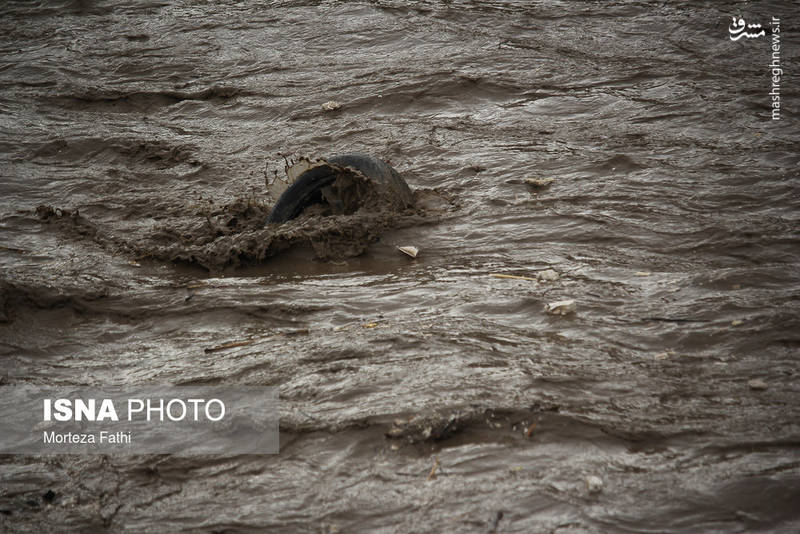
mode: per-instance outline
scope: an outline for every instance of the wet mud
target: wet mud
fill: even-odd
[[[800,388],[798,384],[800,264],[800,176],[796,17],[789,3],[537,2],[275,2],[271,3],[109,2],[5,2],[0,14],[0,385],[268,385],[280,388],[281,451],[273,456],[1,456],[0,461],[0,530],[12,532],[615,532],[797,532],[800,527]],[[358,152],[388,161],[414,189],[414,207],[400,207],[352,175],[338,187],[354,194],[337,209],[320,202],[284,225],[264,224],[274,203],[267,186],[287,160]],[[734,13],[754,22],[781,21],[781,120],[771,120],[768,39],[730,40],[728,26]],[[564,315],[547,314],[548,304],[572,300]],[[410,245],[420,250],[415,259],[397,250]]]
[[[215,206],[211,203],[197,206],[194,219],[187,218],[183,225],[160,225],[132,239],[124,235],[116,235],[81,215],[79,211],[41,205],[36,208],[37,218],[61,235],[72,240],[90,240],[111,253],[126,254],[134,261],[153,260],[197,266],[213,273],[259,264],[283,251],[294,248],[306,248],[313,251],[313,258],[320,261],[340,261],[361,255],[389,229],[433,224],[455,209],[456,203],[434,190],[420,190],[415,193],[415,203],[419,208],[401,206],[388,191],[379,189],[362,177],[358,188],[349,177],[339,177],[334,184],[341,192],[343,206],[335,211],[325,200],[307,207],[297,218],[282,224],[266,224],[272,206],[259,198],[240,198],[227,205]]]

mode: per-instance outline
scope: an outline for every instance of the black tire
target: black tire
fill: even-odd
[[[364,174],[365,176],[378,183],[389,187],[406,207],[413,205],[413,193],[405,181],[396,170],[384,161],[371,156],[359,154],[349,154],[330,158],[329,162],[342,166],[355,168]]]
[[[326,165],[322,165],[304,172],[288,187],[278,200],[267,218],[267,223],[283,223],[296,217],[308,206],[321,197],[321,190],[335,181],[337,174],[336,169]],[[359,154],[348,154],[326,159],[329,163],[342,167],[352,167],[374,182],[388,188],[396,197],[405,208],[413,204],[413,194],[407,184],[395,169],[382,160],[371,156]]]

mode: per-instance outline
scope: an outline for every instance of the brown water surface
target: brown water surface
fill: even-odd
[[[800,528],[800,390],[798,383],[800,252],[797,2],[485,1],[163,2],[111,0],[62,2],[4,2],[0,19],[0,369],[3,384],[77,385],[176,384],[275,385],[281,392],[281,453],[275,456],[174,458],[169,456],[5,456],[0,467],[0,529],[23,532],[87,531],[174,532],[797,532]],[[265,169],[283,169],[283,155],[327,156],[351,152],[372,154],[392,162],[424,201],[417,212],[377,219],[368,213],[310,222],[282,247],[267,250]],[[729,40],[728,25],[733,14],[767,25],[772,16],[782,19],[781,120],[770,120],[768,38]],[[360,246],[316,260],[308,232],[320,226]],[[546,302],[575,299],[577,313],[556,317],[543,312]],[[415,260],[397,252],[397,245],[414,245],[422,251]],[[554,178],[544,189],[525,184],[526,178]],[[603,480],[602,491],[588,492],[588,476]],[[557,280],[534,280],[548,268],[560,274]],[[337,112],[321,109],[330,99],[343,105]],[[750,389],[752,379],[764,380],[766,390]],[[204,350],[247,340],[226,350]]]

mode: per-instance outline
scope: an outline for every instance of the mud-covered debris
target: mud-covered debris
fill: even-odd
[[[527,426],[527,427],[524,432],[525,437],[530,438],[533,434],[539,422],[535,421],[534,422]]]
[[[338,102],[332,100],[326,102],[322,104],[322,109],[325,111],[335,111],[341,109],[342,105]]]
[[[497,511],[492,519],[489,524],[489,534],[496,534],[498,527],[500,522],[504,516],[503,511]]]
[[[598,493],[602,491],[604,487],[604,483],[603,480],[596,476],[590,476],[585,476],[585,481],[586,487],[589,493]]]
[[[285,167],[286,180],[288,183],[292,183],[298,179],[302,174],[315,167],[327,164],[324,160],[320,159],[313,160],[307,157],[298,157],[300,158],[290,160]]]
[[[431,469],[428,475],[427,480],[433,480],[437,478],[437,470],[439,469],[440,463],[439,461],[438,456],[434,458],[434,464]]]
[[[759,391],[766,390],[768,387],[767,383],[761,379],[752,379],[748,381],[748,385],[750,389]]]
[[[399,209],[393,202],[398,198],[383,199],[378,191],[361,199],[360,208],[351,215],[328,215],[311,213],[310,208],[298,218],[282,226],[264,225],[270,210],[269,205],[243,198],[196,213],[187,212],[187,216],[155,227],[143,225],[139,231],[119,233],[87,219],[76,211],[45,206],[36,209],[41,222],[71,238],[89,240],[114,253],[131,254],[133,261],[145,259],[198,265],[211,272],[257,264],[295,246],[310,248],[316,258],[323,261],[337,261],[360,255],[388,229],[409,227],[438,222],[444,213],[414,208]],[[416,190],[413,197],[445,197],[432,190]],[[457,209],[456,204],[448,204],[451,210]]]
[[[574,300],[571,299],[567,300],[558,301],[546,304],[545,310],[548,314],[555,315],[565,315],[575,313],[577,308]]]
[[[524,183],[534,188],[544,188],[551,185],[556,180],[549,178],[525,178]]]
[[[35,212],[40,221],[50,224],[60,224],[62,229],[69,235],[73,237],[86,237],[92,239],[96,238],[98,234],[98,227],[81,215],[78,210],[73,210],[58,208],[48,205],[38,205]]]
[[[391,428],[384,433],[386,437],[392,439],[404,438],[411,443],[416,443],[430,441],[439,441],[447,438],[458,432],[470,420],[469,416],[457,414],[443,415],[434,413],[426,416],[416,416],[408,420],[395,420]]]
[[[413,258],[416,258],[419,252],[419,248],[412,246],[398,246],[397,249],[407,255]]]
[[[539,273],[538,276],[539,280],[546,281],[555,281],[559,279],[559,275],[556,271],[551,269],[547,269]]]
[[[393,439],[403,437],[405,431],[403,427],[394,426],[385,432],[385,436]]]

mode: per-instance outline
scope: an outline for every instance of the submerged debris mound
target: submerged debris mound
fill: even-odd
[[[138,260],[148,259],[197,265],[213,272],[259,263],[290,248],[301,247],[310,248],[318,260],[341,260],[360,255],[387,230],[434,222],[446,212],[455,209],[456,203],[444,193],[425,189],[412,192],[403,181],[407,194],[369,178],[361,171],[343,162],[333,163],[319,159],[333,175],[321,181],[317,180],[304,196],[295,196],[297,212],[288,220],[279,224],[267,224],[278,203],[272,205],[255,197],[237,198],[224,205],[187,205],[185,209],[160,220],[158,225],[134,221],[135,231],[114,229],[116,221],[98,223],[73,210],[40,205],[35,212],[39,219],[74,240],[90,240],[112,252],[132,255]],[[303,173],[288,187],[284,194],[307,173]]]
[[[466,412],[457,412],[445,415],[436,412],[404,419],[396,419],[393,423],[392,427],[385,432],[386,437],[392,439],[404,439],[411,443],[416,443],[429,441],[433,442],[445,440],[458,432],[478,418],[477,414]]]
[[[278,198],[268,218],[268,223],[284,223],[297,217],[305,210],[312,206],[321,206],[330,214],[352,214],[366,206],[375,211],[401,211],[412,206],[414,202],[413,194],[405,181],[396,170],[384,161],[374,157],[360,154],[346,154],[328,159],[321,159],[314,161],[303,159],[291,166],[287,165],[286,173],[291,182]]]
[[[77,237],[82,236],[88,237],[93,239],[97,238],[99,231],[96,225],[84,217],[80,215],[79,211],[53,207],[48,205],[38,205],[35,211],[38,218],[43,221],[49,223],[58,223],[61,229],[73,234]]]

